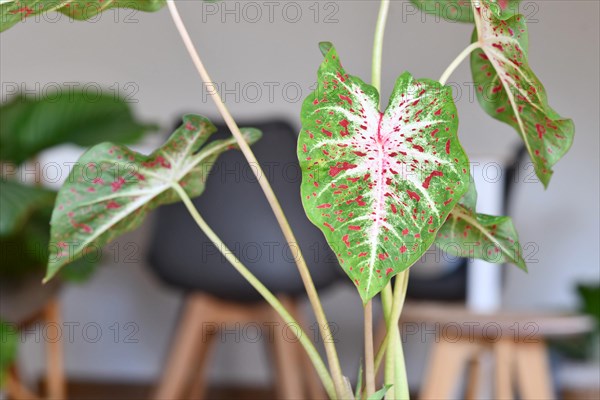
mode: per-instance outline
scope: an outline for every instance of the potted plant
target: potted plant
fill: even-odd
[[[526,19],[518,13],[518,0],[482,0],[476,1],[412,0],[420,9],[446,19],[475,24],[471,41],[438,80],[418,79],[407,72],[399,74],[387,106],[380,104],[382,45],[390,1],[382,0],[374,36],[371,85],[345,71],[335,47],[327,41],[319,44],[324,59],[318,70],[316,90],[306,98],[299,113],[302,124],[297,150],[303,176],[302,199],[307,216],[322,231],[345,273],[353,281],[364,304],[364,369],[354,390],[342,372],[333,341],[325,341],[326,364],[306,334],[299,330],[298,338],[312,361],[330,398],[408,398],[408,387],[398,324],[406,291],[410,266],[433,244],[450,253],[499,263],[510,262],[526,270],[516,231],[509,217],[484,215],[476,213],[476,191],[469,173],[469,160],[458,138],[458,115],[447,80],[459,64],[469,57],[479,103],[489,115],[513,127],[524,141],[541,184],[548,186],[554,164],[566,153],[572,143],[574,128],[572,121],[562,117],[549,106],[544,88],[527,62],[528,43]],[[89,246],[101,246],[138,226],[149,211],[163,204],[183,201],[193,219],[229,261],[288,323],[296,322],[274,295],[227,249],[189,200],[203,193],[206,174],[215,158],[223,152],[237,147],[248,160],[290,246],[295,242],[293,231],[251,150],[251,144],[260,139],[260,132],[250,128],[240,129],[216,90],[210,90],[210,95],[234,137],[207,143],[215,128],[209,120],[199,115],[189,115],[166,143],[147,157],[115,143],[94,146],[81,157],[57,197],[51,221],[51,240],[46,283],[70,262],[84,254]],[[131,1],[127,2],[73,1],[57,4],[57,10],[82,20],[110,7],[125,6],[152,12],[166,5],[204,84],[210,85],[210,78],[177,10],[176,1]],[[296,262],[324,339],[332,335],[304,258],[299,253]],[[372,298],[381,296],[388,334],[378,352],[373,347]],[[3,3],[2,15],[12,15],[12,21],[45,11],[27,0]],[[375,387],[375,373],[384,364],[385,385],[381,388]],[[86,179],[90,172],[101,179]]]
[[[50,220],[57,192],[45,186],[45,172],[50,173],[38,160],[39,154],[45,150],[61,144],[74,144],[85,147],[107,140],[115,140],[130,144],[138,140],[148,131],[155,130],[156,126],[142,123],[135,119],[130,106],[124,98],[108,94],[98,95],[65,87],[39,95],[17,95],[0,107],[0,161],[3,169],[0,184],[0,248],[2,256],[0,266],[0,315],[2,327],[2,346],[8,346],[2,353],[1,371],[2,375],[14,357],[17,340],[15,329],[39,318],[45,306],[55,298],[62,282],[82,282],[90,276],[99,260],[98,253],[91,257],[80,258],[67,265],[56,281],[49,285],[42,285],[40,281],[44,274],[50,240]],[[60,177],[58,171],[52,170],[52,180]]]

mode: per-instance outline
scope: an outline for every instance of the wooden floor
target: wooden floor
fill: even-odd
[[[131,384],[108,382],[90,382],[78,381],[68,383],[69,400],[103,400],[107,399],[118,400],[141,400],[148,399],[153,387],[149,384]],[[268,388],[237,387],[209,387],[207,400],[252,400],[275,399],[275,394],[273,390]],[[562,393],[561,397],[565,400],[598,400],[600,394],[597,390],[588,392],[578,391],[569,391]],[[411,399],[419,399],[415,394],[411,394]],[[44,386],[41,382],[40,388]]]
[[[150,398],[153,387],[147,384],[131,384],[107,382],[85,382],[70,382],[68,385],[69,400],[103,400],[107,399],[118,400],[141,400]],[[214,400],[212,399],[228,400],[238,399],[242,400],[275,399],[274,395],[274,391],[268,388],[234,387],[210,387],[208,391],[207,399]],[[44,386],[40,383],[40,388]]]

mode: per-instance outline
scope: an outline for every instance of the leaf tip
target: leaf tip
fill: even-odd
[[[259,129],[255,128],[245,127],[247,128],[241,128],[240,130],[244,138],[249,145],[253,144],[262,138],[262,133]]]
[[[319,42],[319,48],[323,56],[326,56],[329,51],[333,48],[333,44],[331,42],[327,41],[321,41],[323,42]]]

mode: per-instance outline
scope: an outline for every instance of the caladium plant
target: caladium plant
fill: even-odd
[[[213,124],[203,116],[188,115],[183,118],[183,123],[163,146],[148,156],[133,151],[124,146],[107,143],[96,145],[82,155],[71,171],[66,182],[58,193],[51,221],[51,241],[47,274],[45,280],[52,278],[62,267],[83,255],[87,251],[99,248],[126,232],[133,230],[141,224],[149,211],[161,205],[179,201],[180,197],[174,189],[174,185],[180,185],[190,197],[199,196],[204,190],[206,178],[214,162],[221,153],[236,147],[235,139],[215,140],[202,147],[216,130]],[[247,142],[252,143],[259,139],[260,132],[250,127],[243,131]]]
[[[411,0],[419,9],[445,19],[476,24],[471,44],[451,63],[439,81],[413,78],[408,72],[399,75],[385,110],[380,110],[381,59],[383,38],[390,0],[382,0],[375,30],[372,85],[345,72],[335,48],[327,42],[321,45],[324,59],[319,69],[317,89],[303,102],[297,151],[302,173],[302,200],[308,218],[321,229],[345,271],[355,284],[365,305],[365,385],[352,394],[342,374],[334,343],[325,341],[329,371],[302,331],[298,336],[313,362],[330,397],[335,398],[408,398],[398,323],[408,280],[408,269],[434,242],[449,253],[500,263],[510,262],[525,270],[517,233],[509,217],[483,215],[476,212],[476,192],[469,175],[468,159],[458,139],[458,116],[449,87],[444,85],[453,71],[469,54],[479,102],[489,115],[514,127],[521,136],[543,184],[548,185],[553,165],[567,152],[573,139],[573,121],[560,116],[549,106],[543,86],[528,65],[526,19],[518,13],[519,0]],[[83,255],[89,245],[101,246],[139,225],[147,212],[160,205],[182,200],[201,229],[217,244],[221,243],[192,205],[189,197],[201,194],[211,161],[236,143],[248,159],[271,206],[290,246],[295,242],[293,233],[273,192],[248,145],[260,136],[259,131],[240,130],[216,91],[209,93],[236,139],[216,141],[202,147],[214,129],[206,118],[188,115],[183,125],[163,147],[147,157],[111,143],[95,146],[81,158],[58,195],[52,219],[52,241],[47,280],[69,261]],[[152,12],[166,5],[205,85],[211,81],[173,0],[125,1],[60,1],[51,8],[78,19],[87,19],[108,8],[123,6]],[[371,299],[380,293],[389,334],[376,359],[387,352],[384,389],[376,392],[371,317]],[[0,0],[2,31],[25,18],[48,10],[44,2],[31,0]],[[323,337],[331,337],[329,326],[301,252],[296,260]],[[287,321],[294,321],[281,304],[229,251],[223,254]],[[389,282],[395,276],[394,290]]]
[[[318,87],[304,102],[301,115],[302,127],[298,142],[298,156],[303,173],[302,198],[305,209],[312,222],[321,229],[336,254],[341,265],[357,287],[364,302],[377,295],[395,274],[411,266],[433,242],[437,231],[468,187],[469,173],[468,159],[457,138],[458,117],[450,88],[431,80],[416,80],[407,72],[398,77],[386,111],[379,111],[379,95],[376,89],[354,76],[347,74],[334,47],[325,44],[326,53],[318,72]]]
[[[544,186],[548,185],[552,172],[552,167],[568,150],[572,143],[574,132],[573,121],[562,117],[549,106],[545,89],[527,63],[528,41],[526,21],[522,15],[514,15],[488,1],[482,0],[479,7],[474,6],[476,26],[472,40],[480,45],[471,55],[471,63],[473,78],[477,88],[477,97],[482,107],[489,115],[514,127],[522,138],[533,162],[536,174]]]
[[[108,9],[121,7],[134,9],[142,11],[155,11],[161,8],[166,4],[166,0],[67,0],[55,1],[33,0],[4,0],[0,2],[0,31],[6,30],[29,17],[44,13],[55,11],[65,14],[74,19],[81,20],[87,20],[95,16]]]
[[[412,3],[425,12],[450,21],[465,22],[475,22],[475,15],[471,0],[411,0]],[[493,1],[487,0],[489,5],[497,12],[501,13],[506,17],[513,15],[518,14],[519,10],[519,4],[521,0],[501,0]]]

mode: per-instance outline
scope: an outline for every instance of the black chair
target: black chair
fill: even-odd
[[[186,395],[201,397],[205,390],[203,382],[190,382],[189,372],[202,370],[206,357],[197,355],[207,351],[207,334],[213,335],[218,332],[205,332],[207,322],[218,323],[273,320],[273,314],[260,296],[225,259],[194,222],[182,203],[160,207],[157,213],[149,253],[149,264],[162,281],[169,285],[189,292],[165,373],[156,395],[157,398],[181,398]],[[228,151],[219,157],[209,175],[204,193],[193,201],[202,216],[230,249],[268,288],[294,309],[294,298],[306,293],[294,260],[297,248],[288,246],[272,212],[248,164],[240,151]],[[317,288],[324,288],[339,278],[339,266],[323,235],[307,218],[302,207],[300,193],[301,174],[296,154],[297,137],[292,126],[282,121],[242,124],[260,129],[264,135],[252,148],[281,204],[302,250]],[[299,394],[296,385],[303,385],[294,375],[298,371],[288,371],[289,366],[298,368],[298,363],[291,362],[290,349],[281,343],[275,343],[277,359],[288,366],[278,365],[279,382],[283,381],[284,387],[280,389],[280,396],[292,397]],[[214,139],[230,137],[230,131],[224,126],[219,126]]]

